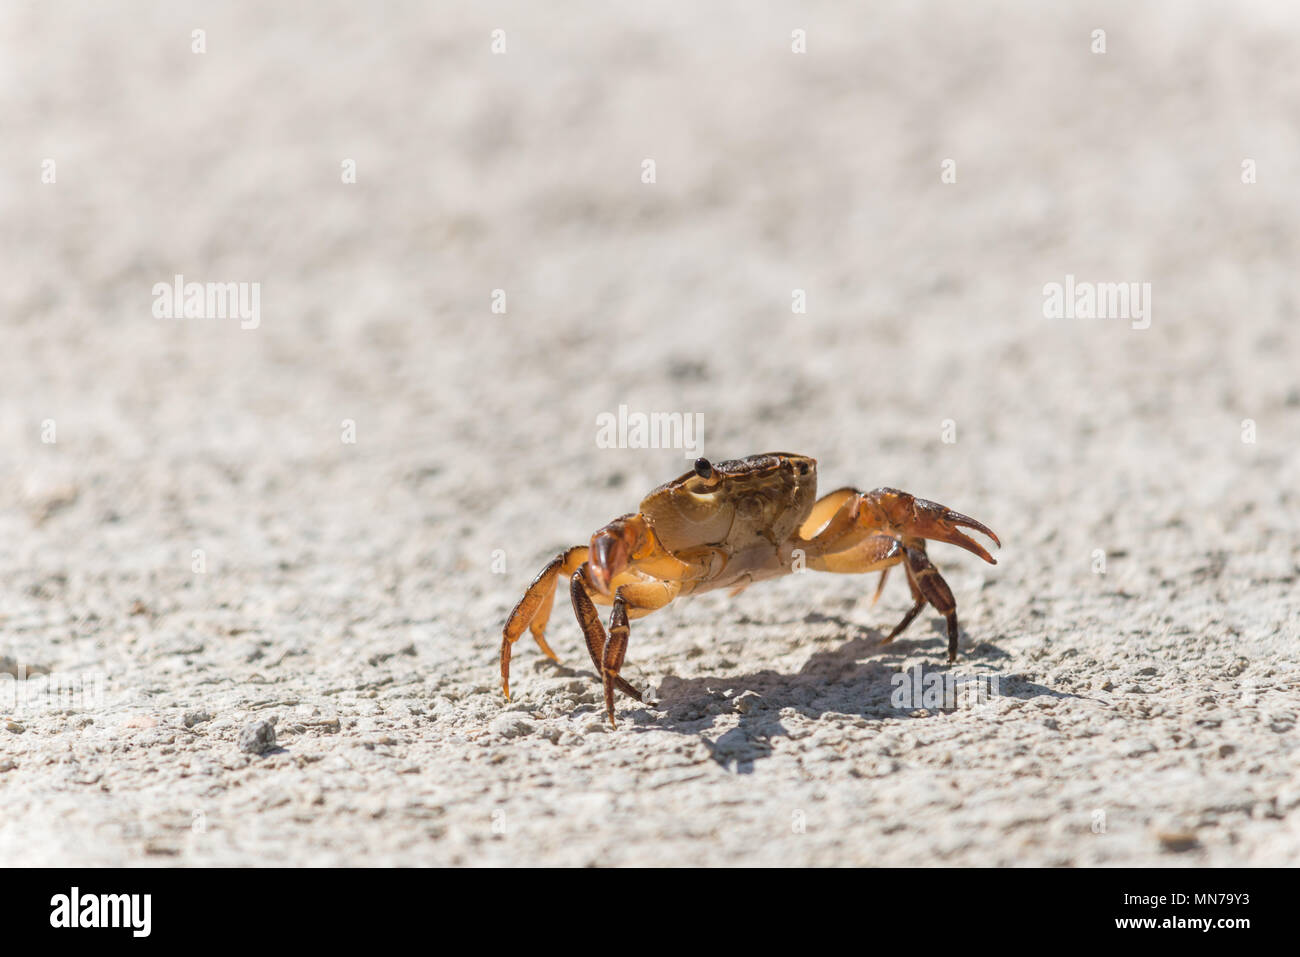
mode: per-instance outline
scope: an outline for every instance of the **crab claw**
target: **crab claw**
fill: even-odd
[[[880,488],[863,496],[863,503],[879,521],[898,535],[940,541],[956,545],[973,553],[992,565],[997,563],[981,545],[960,531],[959,527],[972,528],[986,535],[1000,547],[1000,541],[994,532],[978,521],[935,502],[918,498],[894,488]]]
[[[908,524],[907,533],[927,539],[940,541],[956,545],[975,554],[990,564],[998,564],[983,546],[959,530],[959,526],[971,528],[984,534],[1000,548],[1000,541],[993,531],[974,519],[950,509],[938,503],[922,499],[915,499],[913,505],[913,520]]]
[[[640,530],[635,520],[629,516],[614,521],[597,531],[591,539],[587,568],[589,581],[602,594],[608,595],[611,580],[628,566],[640,536]]]
[[[627,562],[627,550],[625,545],[614,537],[595,537],[592,543],[588,567],[588,577],[594,587],[602,594],[609,594],[609,582]]]

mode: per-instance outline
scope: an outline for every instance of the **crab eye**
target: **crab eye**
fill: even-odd
[[[710,478],[713,472],[712,466],[706,458],[700,457],[694,462],[694,471],[700,477],[706,479]]]
[[[807,463],[800,463],[799,468],[799,474],[802,476],[806,476],[809,472],[809,467]]]

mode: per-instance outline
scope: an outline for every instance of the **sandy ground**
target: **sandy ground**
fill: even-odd
[[[1037,4],[804,4],[599,4],[311,5],[292,16],[256,5],[6,3],[0,10],[1,152],[0,671],[47,671],[82,690],[54,697],[44,676],[0,686],[0,862],[19,865],[478,864],[1288,864],[1300,857],[1298,634],[1300,403],[1296,222],[1300,221],[1300,16],[1277,3],[1115,5],[1040,13]],[[654,693],[650,707],[623,700],[611,733],[567,602],[549,630],[562,667],[519,643],[511,704],[501,698],[495,665],[503,618],[540,566],[685,468],[690,451],[600,448],[595,419],[619,408],[703,415],[703,453],[717,459],[782,448],[817,456],[823,487],[896,485],[977,516],[1003,538],[996,568],[945,544],[930,551],[956,592],[964,633],[956,674],[997,679],[997,695],[954,709],[896,706],[895,674],[945,674],[942,620],[927,612],[891,647],[879,642],[909,605],[901,576],[871,608],[874,578],[809,574],[683,602],[634,625],[625,676]],[[1151,282],[1151,322],[1043,318],[1045,283]],[[154,284],[188,280],[260,283],[260,322],[153,316]],[[273,719],[278,748],[260,756],[240,750],[241,732]]]

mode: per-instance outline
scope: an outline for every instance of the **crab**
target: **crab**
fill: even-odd
[[[641,702],[642,694],[620,675],[628,646],[629,623],[687,595],[728,587],[736,595],[754,582],[809,569],[835,573],[881,573],[871,604],[878,600],[891,567],[903,565],[914,603],[882,643],[888,643],[904,631],[928,602],[947,620],[948,663],[955,661],[958,648],[958,623],[954,595],[927,555],[926,539],[954,544],[995,565],[996,561],[983,546],[959,530],[964,527],[983,533],[1000,548],[998,536],[981,522],[936,503],[887,486],[864,492],[846,486],[817,499],[815,458],[777,451],[717,464],[700,457],[692,470],[648,493],[637,512],[624,515],[595,532],[588,545],[573,546],[557,556],[537,575],[505,622],[500,657],[502,687],[508,701],[512,646],[528,628],[545,656],[559,662],[544,637],[559,579],[567,579],[573,608],[604,692],[605,709],[611,726],[615,726],[615,690]],[[612,606],[607,630],[597,613],[596,604]]]

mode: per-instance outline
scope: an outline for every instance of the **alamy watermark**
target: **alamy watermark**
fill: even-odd
[[[185,282],[183,275],[176,274],[171,283],[159,282],[152,287],[153,302],[152,313],[157,318],[182,319],[238,319],[242,330],[256,329],[260,324],[260,282]]]
[[[68,894],[57,894],[50,898],[51,911],[49,922],[52,928],[118,928],[129,929],[135,938],[150,937],[152,894],[137,894],[83,893],[79,887],[73,886]]]
[[[919,664],[891,676],[891,707],[900,710],[926,709],[937,710],[973,707],[1000,695],[1000,676],[985,674],[956,674],[951,671],[932,670],[926,673]]]
[[[104,707],[107,678],[103,672],[28,674],[26,666],[19,663],[12,672],[0,670],[0,710],[19,716],[38,712],[98,710]]]
[[[1102,282],[1076,281],[1074,274],[1067,274],[1064,283],[1050,282],[1043,286],[1043,316],[1050,319],[1128,319],[1133,329],[1145,329],[1150,326],[1152,315],[1152,284],[1148,282]]]
[[[627,404],[620,404],[617,413],[603,412],[596,416],[596,443],[598,448],[643,449],[682,449],[685,459],[694,459],[700,455],[703,442],[703,413],[663,412],[629,412]]]

